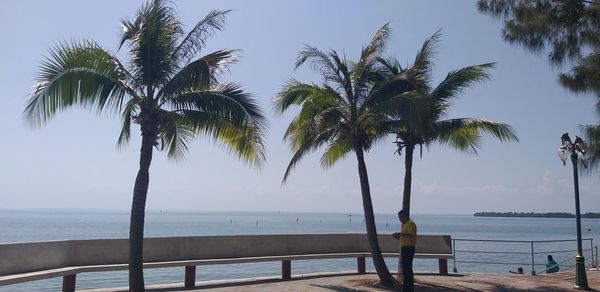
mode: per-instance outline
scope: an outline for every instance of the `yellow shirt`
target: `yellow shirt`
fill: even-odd
[[[401,233],[412,234],[413,236],[412,238],[400,237],[400,246],[416,246],[417,234],[417,228],[415,222],[410,219],[401,225]]]

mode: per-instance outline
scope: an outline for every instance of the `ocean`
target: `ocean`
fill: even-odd
[[[144,237],[282,234],[356,233],[366,233],[362,214],[268,212],[188,212],[166,211],[147,211]],[[82,239],[128,238],[129,211],[67,210],[0,210],[0,243]],[[411,216],[417,224],[419,234],[449,235],[454,239],[509,240],[534,241],[576,239],[575,218],[505,218],[475,217],[468,215],[439,215],[415,214]],[[531,243],[474,242],[458,240],[456,244],[457,272],[487,272],[504,273],[522,266],[528,274],[531,270]],[[280,275],[281,266],[279,262],[202,266],[197,267],[197,281]],[[77,290],[128,286],[127,271],[78,274],[77,279]],[[356,269],[355,259],[292,261],[292,274],[299,274],[320,272],[351,271]],[[551,252],[559,263],[575,255],[575,241],[552,243],[535,243],[534,267],[538,272],[543,269],[545,256]],[[145,284],[183,283],[183,267],[180,268],[150,269],[145,271]],[[61,291],[62,277],[0,287],[0,291]],[[378,234],[396,233],[401,227],[396,214],[376,214]],[[595,239],[592,244],[597,245],[600,239],[600,219],[582,219],[582,238]],[[414,265],[417,272],[437,271],[437,260],[416,259]],[[386,260],[391,271],[397,270],[397,259]],[[590,249],[590,241],[584,241],[584,249]],[[370,258],[367,262],[367,270],[373,270]],[[454,267],[453,260],[448,260],[449,271]],[[591,260],[589,251],[585,255],[587,264]],[[517,254],[505,254],[516,250]],[[566,261],[562,267],[567,268]]]

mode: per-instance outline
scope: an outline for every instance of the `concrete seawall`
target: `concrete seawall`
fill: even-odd
[[[311,254],[364,252],[369,251],[368,243],[364,234],[300,234],[296,235],[254,235],[149,238],[144,241],[144,261],[149,262],[180,261],[206,259],[221,259],[245,257],[293,255]],[[97,239],[95,240],[75,240],[23,243],[0,244],[0,276],[14,274],[72,266],[102,265],[128,263],[128,239]],[[428,253],[447,252],[450,245],[450,236],[434,236],[420,235],[417,252],[426,248]],[[398,251],[398,242],[389,235],[380,235],[379,239],[383,253],[393,253]],[[435,247],[439,247],[439,251],[435,251]]]

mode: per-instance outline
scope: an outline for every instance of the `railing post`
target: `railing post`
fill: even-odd
[[[455,246],[456,244],[455,239],[452,239],[453,258],[453,272],[456,273],[457,273],[456,262],[456,255]]]
[[[448,275],[447,259],[445,258],[440,258],[438,259],[439,265],[439,274],[442,275]]]
[[[530,242],[531,246],[531,275],[536,275],[535,268],[535,264],[534,255],[535,257],[534,250],[534,242],[532,241]]]
[[[63,279],[62,292],[75,292],[76,280],[76,274],[71,274],[73,275],[69,275],[63,276]]]
[[[597,269],[598,265],[598,247],[596,244],[596,261],[593,263],[597,266],[595,266]]]
[[[594,267],[595,269],[594,260],[594,239],[590,239],[590,251],[592,254],[592,267]]]
[[[185,287],[188,288],[192,288],[195,286],[196,272],[196,266],[185,266]]]
[[[363,256],[361,257],[357,257],[357,270],[359,274],[365,274],[366,272],[366,266],[365,257]]]
[[[282,260],[282,278],[283,280],[287,280],[291,279],[291,260]]]

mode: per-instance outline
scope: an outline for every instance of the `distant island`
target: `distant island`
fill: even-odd
[[[564,212],[550,212],[546,213],[524,212],[477,212],[473,215],[476,217],[522,217],[545,218],[575,218],[575,214],[568,213]],[[581,214],[581,218],[596,219],[600,219],[600,213],[595,213],[589,212],[587,213]]]

